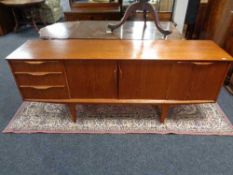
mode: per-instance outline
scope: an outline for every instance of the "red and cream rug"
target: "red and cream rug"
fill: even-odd
[[[76,123],[72,122],[69,116],[69,113],[65,106],[60,104],[39,103],[31,102],[24,102],[3,132],[6,133],[94,133],[98,134],[111,133],[117,134],[134,133],[146,133],[169,134],[179,134],[202,135],[226,135],[233,136],[233,126],[217,104],[185,105],[175,107],[171,108],[168,118],[163,125],[159,121],[159,110],[153,106],[149,105],[77,105],[78,115],[78,119]]]

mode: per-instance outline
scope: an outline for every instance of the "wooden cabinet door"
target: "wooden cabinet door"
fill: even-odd
[[[193,65],[189,63],[185,63],[187,62],[181,64],[174,62],[174,63],[171,69],[169,87],[167,93],[167,99],[170,100],[187,100],[190,92],[189,92],[191,84],[192,69]]]
[[[217,63],[209,63],[211,64],[205,63],[201,63],[193,64],[193,68],[191,78],[191,82],[190,92],[188,98],[190,100],[216,100],[225,77],[229,64],[227,63],[220,63],[215,62]]]
[[[174,64],[171,72],[170,83],[167,95],[167,99],[172,100],[216,100],[225,76],[227,70],[229,65],[228,63],[218,62],[179,62]]]
[[[124,99],[165,99],[166,97],[167,87],[168,89],[170,71],[172,64],[168,62],[152,61],[139,61],[134,60],[130,61],[123,61],[119,62],[119,98]]]
[[[66,71],[68,83],[70,91],[71,98],[116,98],[117,96],[117,66],[116,62],[112,61],[94,61],[90,60],[90,61],[86,60],[84,61],[80,60],[77,60],[73,61],[66,61],[65,64]]]

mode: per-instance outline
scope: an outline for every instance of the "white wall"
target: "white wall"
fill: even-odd
[[[184,26],[184,25],[187,9],[188,4],[189,0],[176,0],[176,3],[174,8],[173,21],[177,24],[177,28],[182,34]]]
[[[61,5],[63,9],[63,11],[65,11],[70,10],[69,1],[70,0],[60,0]]]

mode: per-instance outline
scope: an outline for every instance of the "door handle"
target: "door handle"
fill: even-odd
[[[44,64],[46,62],[42,61],[25,61],[24,63],[32,65],[37,65]]]
[[[118,81],[117,70],[117,65],[114,69],[113,73],[114,75],[114,79],[117,86]]]
[[[215,64],[212,62],[193,62],[192,64],[202,66]]]
[[[38,90],[47,90],[53,88],[63,88],[66,86],[20,86],[20,88],[30,88]]]
[[[184,61],[180,61],[176,63],[181,64],[192,64],[200,66],[204,66],[207,65],[205,66],[210,65],[215,64],[212,62],[188,62]]]
[[[58,74],[62,74],[62,72],[15,72],[16,75],[22,75],[22,74],[34,76],[42,76],[51,75]]]
[[[123,73],[121,68],[119,64],[118,66],[119,74],[119,78],[122,79]]]

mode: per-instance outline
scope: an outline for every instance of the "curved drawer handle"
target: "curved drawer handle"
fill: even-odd
[[[212,62],[194,62],[191,64],[197,65],[201,65],[199,66],[204,65],[202,66],[207,65],[211,65],[215,63]]]
[[[190,64],[190,62],[180,61],[178,61],[177,64]]]
[[[24,74],[34,76],[44,76],[54,74],[62,74],[62,72],[15,72],[15,74]]]
[[[24,63],[32,65],[37,65],[44,64],[46,62],[42,61],[25,61]]]
[[[215,64],[212,62],[190,62],[180,61],[176,63],[181,64],[192,64],[200,66],[204,66],[207,65],[205,66],[210,65]]]
[[[64,86],[20,86],[20,88],[30,88],[38,90],[47,90],[53,88],[64,88]]]

